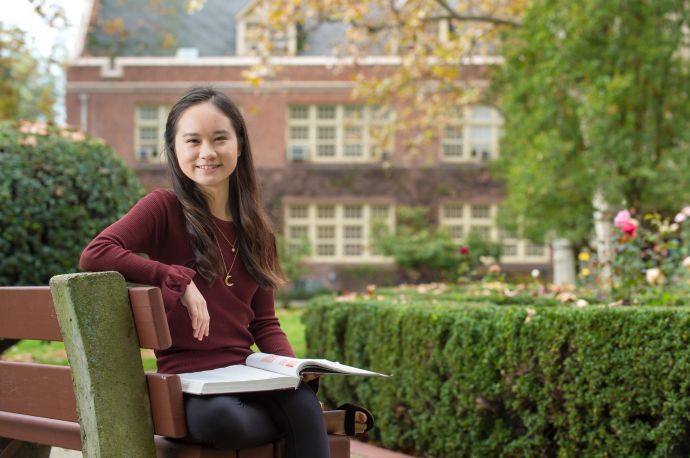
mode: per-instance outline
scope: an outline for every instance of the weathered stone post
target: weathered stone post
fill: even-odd
[[[81,429],[82,449],[85,457],[94,458],[119,457],[155,457],[154,435],[146,382],[142,366],[138,341],[124,278],[115,272],[60,275],[52,278],[50,284],[56,311],[71,367]]]
[[[570,243],[567,239],[557,239],[552,242],[553,252],[553,268],[554,276],[553,283],[556,285],[575,284],[575,264],[573,252]]]

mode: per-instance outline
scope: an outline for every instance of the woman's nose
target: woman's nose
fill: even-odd
[[[209,142],[204,141],[201,145],[200,152],[200,157],[211,157],[216,155],[215,150]]]

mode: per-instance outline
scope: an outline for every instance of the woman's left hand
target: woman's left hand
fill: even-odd
[[[307,373],[302,375],[302,380],[304,383],[308,383],[319,378],[320,375],[319,374],[311,373]]]

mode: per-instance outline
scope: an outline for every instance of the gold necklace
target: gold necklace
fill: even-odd
[[[214,226],[218,229],[223,237],[231,246],[232,250],[235,254],[231,264],[230,269],[227,268],[221,248],[217,237],[214,230],[213,233],[214,239],[219,249],[219,251],[223,265],[226,275],[224,280],[225,284],[229,287],[233,286],[231,272],[237,257],[238,252],[235,249],[235,247],[227,238],[213,221]]]

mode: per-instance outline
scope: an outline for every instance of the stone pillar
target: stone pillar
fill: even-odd
[[[570,242],[566,239],[557,239],[552,242],[553,254],[553,268],[554,276],[553,283],[556,285],[571,284],[575,284],[575,264],[573,252]]]
[[[81,428],[82,450],[85,457],[92,458],[125,457],[155,457],[156,453],[153,439],[154,434],[146,381],[142,366],[137,335],[132,315],[127,288],[123,277],[115,272],[103,272],[62,275],[51,278],[50,283],[55,308],[70,363]]]

